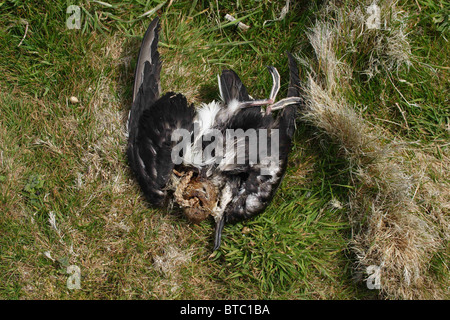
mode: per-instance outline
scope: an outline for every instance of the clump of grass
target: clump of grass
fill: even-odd
[[[352,246],[356,256],[357,269],[362,275],[370,265],[379,266],[381,271],[381,292],[392,298],[406,298],[443,297],[442,286],[433,284],[433,275],[428,272],[431,260],[449,237],[439,232],[448,225],[445,207],[429,198],[418,199],[414,189],[416,182],[413,167],[403,153],[407,150],[414,152],[407,142],[396,139],[381,126],[368,122],[347,99],[352,90],[355,75],[366,74],[371,79],[382,72],[390,78],[394,78],[393,72],[412,65],[411,50],[407,37],[406,13],[397,6],[397,1],[381,1],[376,3],[384,24],[377,29],[368,29],[364,24],[364,10],[370,3],[365,7],[351,1],[338,5],[330,0],[307,36],[314,51],[314,57],[306,64],[310,71],[304,90],[307,108],[304,117],[332,138],[341,148],[343,156],[348,159],[351,170],[350,177],[355,189],[349,197],[349,215],[354,231]],[[425,201],[436,208],[432,216],[419,205]]]

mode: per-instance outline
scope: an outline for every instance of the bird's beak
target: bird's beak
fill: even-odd
[[[221,241],[222,229],[223,231],[225,221],[225,217],[223,216],[218,220],[216,222],[215,235],[214,246],[213,251],[215,251],[220,247]]]

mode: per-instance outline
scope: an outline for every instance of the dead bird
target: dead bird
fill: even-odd
[[[182,94],[169,92],[161,96],[160,74],[162,67],[158,46],[160,24],[159,19],[155,18],[144,35],[137,62],[133,92],[133,101],[128,120],[128,141],[127,154],[129,163],[145,196],[152,205],[159,207],[174,204],[182,208],[185,216],[196,224],[211,216],[215,220],[214,251],[219,248],[224,224],[250,218],[262,212],[270,202],[285,173],[295,127],[295,120],[298,107],[302,105],[302,100],[299,96],[299,78],[297,65],[292,55],[288,53],[289,69],[289,79],[288,97],[275,103],[276,96],[280,88],[280,75],[275,67],[267,67],[272,76],[273,84],[269,98],[258,100],[252,98],[236,73],[231,70],[224,70],[218,78],[221,101],[213,101],[195,108]]]

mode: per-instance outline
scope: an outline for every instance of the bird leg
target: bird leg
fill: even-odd
[[[292,104],[296,104],[301,102],[301,98],[299,97],[293,97],[285,98],[275,103],[276,95],[277,95],[280,88],[280,76],[276,68],[274,67],[268,67],[270,73],[271,73],[273,80],[273,84],[269,99],[267,100],[272,101],[266,108],[266,113],[267,115],[271,113],[271,111],[278,110]]]
[[[275,101],[275,100],[280,88],[280,76],[276,68],[274,67],[269,66],[268,68],[270,73],[271,73],[273,81],[272,89],[269,98],[272,102],[267,106],[266,110],[266,114],[270,114],[272,109],[272,106]]]
[[[276,97],[280,89],[280,75],[275,67],[269,66],[268,69],[272,76],[273,82],[272,88],[268,99],[262,99],[250,101],[241,102],[241,107],[246,108],[244,107],[260,106],[267,105],[266,114],[270,114],[272,111],[281,109],[287,106],[292,104],[296,104],[301,102],[301,97],[291,97],[283,99],[275,103]]]
[[[300,102],[303,100],[299,97],[289,97],[281,100],[276,103],[275,103],[268,107],[270,107],[271,111],[282,109],[285,107],[289,105],[301,103]]]
[[[267,67],[272,76],[273,82],[272,88],[270,94],[269,99],[261,99],[249,101],[246,101],[240,102],[241,108],[257,106],[269,105],[271,105],[275,102],[276,96],[277,95],[280,88],[280,76],[276,68],[271,66]]]

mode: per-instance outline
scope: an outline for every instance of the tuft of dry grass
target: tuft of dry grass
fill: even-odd
[[[363,73],[375,78],[382,69],[394,78],[392,72],[411,65],[411,49],[408,43],[404,11],[397,6],[397,1],[377,1],[384,23],[377,29],[367,29],[363,12],[370,4],[361,5],[357,2],[339,6],[333,1],[328,2],[314,25],[307,35],[315,54],[312,59],[301,61],[311,70],[304,88],[307,107],[304,118],[332,138],[340,147],[351,169],[351,180],[355,188],[349,197],[349,217],[353,227],[352,249],[356,256],[356,269],[361,281],[369,266],[379,266],[381,274],[381,292],[389,298],[445,298],[445,285],[438,285],[429,269],[431,261],[437,252],[445,247],[448,240],[449,179],[442,167],[449,167],[448,152],[443,151],[445,155],[440,161],[429,154],[421,152],[421,147],[393,137],[387,130],[364,119],[347,100],[347,94],[352,88],[352,74]],[[439,174],[445,179],[436,181],[429,172],[429,165],[440,163]],[[367,59],[357,64],[351,64],[355,56],[361,54],[362,49]]]

